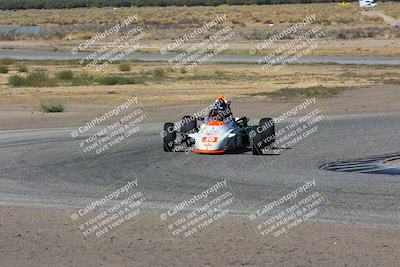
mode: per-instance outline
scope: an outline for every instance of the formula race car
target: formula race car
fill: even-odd
[[[230,101],[226,101],[224,97],[220,95],[213,104],[209,106],[210,111],[206,117],[189,116],[185,116],[177,123],[168,122],[164,124],[164,129],[161,135],[163,138],[163,147],[165,152],[172,152],[185,151],[191,147],[196,153],[207,154],[221,154],[227,152],[242,151],[251,150],[254,155],[261,155],[264,150],[271,149],[275,140],[275,130],[274,121],[270,118],[264,118],[259,121],[259,125],[251,126],[248,125],[249,119],[245,117],[238,118],[233,116],[230,106]],[[200,120],[200,126],[197,125]]]

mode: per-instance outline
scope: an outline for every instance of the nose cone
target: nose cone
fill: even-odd
[[[202,154],[221,154],[225,152],[225,145],[228,132],[227,126],[222,122],[217,120],[213,120],[202,126],[197,134],[195,141],[195,148],[194,152]]]
[[[195,153],[202,154],[223,154],[225,152],[224,149],[218,149],[214,150],[210,149],[200,149],[196,148],[194,151]]]
[[[223,143],[221,139],[217,137],[212,137],[204,136],[198,139],[200,139],[198,143],[198,145],[197,143],[194,152],[202,154],[220,154],[224,153]]]

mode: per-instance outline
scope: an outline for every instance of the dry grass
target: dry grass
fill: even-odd
[[[323,98],[336,96],[344,90],[349,89],[346,87],[326,87],[321,85],[319,86],[315,86],[304,88],[283,88],[276,91],[270,92],[264,92],[249,94],[249,96],[267,96],[273,98],[284,100],[288,99],[303,98],[310,98],[312,97]]]
[[[334,3],[312,3],[314,4],[266,5],[229,6],[225,5],[214,7],[144,7],[120,8],[116,10],[112,8],[86,8],[68,9],[0,11],[0,25],[39,25],[48,27],[69,25],[68,30],[62,37],[67,40],[82,40],[90,38],[99,27],[103,26],[108,27],[114,25],[133,14],[138,14],[140,24],[145,25],[149,40],[169,40],[203,25],[208,22],[214,20],[217,15],[227,14],[227,20],[223,25],[232,25],[242,39],[263,39],[262,32],[272,32],[286,27],[302,20],[307,16],[315,14],[317,18],[316,24],[323,26],[325,31],[328,32],[340,29],[364,28],[370,26],[384,27],[385,23],[379,18],[375,17],[363,16],[357,2],[345,7],[341,7]],[[384,7],[391,12],[400,8],[400,3],[392,3]],[[82,25],[93,25],[93,31],[88,29],[82,30]],[[271,23],[275,24],[272,28],[267,25]],[[71,24],[77,26],[71,28]]]
[[[400,3],[390,2],[386,2],[388,3],[379,3],[378,10],[381,10],[387,15],[397,19],[400,19]]]
[[[101,104],[108,103],[111,99],[135,95],[139,97],[143,103],[154,105],[161,104],[175,104],[202,101],[207,101],[217,95],[223,94],[230,98],[240,98],[249,99],[249,94],[253,94],[252,98],[271,98],[269,93],[284,89],[289,90],[292,96],[298,95],[293,90],[318,87],[331,88],[350,88],[389,83],[398,83],[400,79],[400,69],[395,66],[320,65],[290,65],[277,72],[266,73],[256,64],[222,64],[202,65],[194,71],[185,73],[177,72],[171,72],[169,66],[165,63],[135,63],[129,73],[132,77],[157,73],[162,69],[163,75],[157,79],[147,79],[145,84],[115,85],[102,85],[98,84],[75,86],[42,87],[38,88],[33,87],[13,88],[7,84],[8,77],[14,75],[16,71],[0,75],[0,104],[31,104],[34,95],[43,101],[69,104],[74,103],[94,103]],[[30,72],[46,69],[51,77],[64,70],[69,70],[79,74],[82,70],[76,65],[58,63],[53,65],[39,65],[34,62],[21,62],[29,67]],[[112,65],[106,70],[107,74],[116,76],[121,74],[118,65]],[[325,94],[320,89],[317,94]]]
[[[347,7],[341,7],[334,3],[316,3],[312,4],[302,4],[264,5],[232,6],[228,6],[224,5],[215,7],[161,7],[119,8],[115,10],[112,8],[87,8],[67,9],[45,10],[34,10],[0,11],[0,24],[29,25],[58,25],[81,24],[114,24],[133,14],[139,14],[140,22],[148,25],[155,24],[167,25],[172,24],[179,24],[199,26],[212,19],[218,14],[227,14],[229,24],[253,25],[262,26],[269,23],[280,24],[292,24],[300,21],[305,17],[311,14],[316,14],[319,22],[326,25],[337,24],[355,24],[367,21],[376,21],[376,18],[367,18],[361,15],[358,3],[353,3]],[[386,5],[388,9],[399,5],[392,2],[390,5]]]
[[[71,41],[78,40],[87,40],[91,38],[97,34],[94,32],[83,31],[83,32],[70,33],[66,35],[64,39],[67,40],[73,40]]]
[[[180,36],[187,34],[208,22],[214,20],[217,15],[227,14],[227,20],[222,25],[231,25],[237,34],[230,41],[230,47],[223,54],[248,54],[248,49],[257,43],[285,29],[309,15],[315,14],[317,19],[313,24],[318,24],[326,35],[324,43],[311,53],[314,55],[375,55],[396,56],[400,55],[400,29],[387,25],[380,17],[362,15],[357,1],[345,7],[332,3],[297,4],[285,5],[258,5],[203,7],[152,7],[130,8],[86,8],[68,9],[0,11],[0,25],[39,25],[46,28],[48,34],[34,38],[44,39],[49,42],[54,49],[69,51],[79,43],[94,36],[95,34],[113,26],[129,16],[137,14],[139,19],[138,23],[144,27],[146,35],[141,41],[139,51],[159,53],[160,49]],[[400,16],[400,3],[389,2],[380,4],[377,8],[392,16]],[[0,35],[0,40],[20,40],[24,44],[16,48],[27,48],[33,37],[25,36],[4,36]],[[204,34],[194,38],[191,42],[187,42],[187,47],[203,39],[208,35]],[[97,46],[115,39],[115,34],[101,41],[96,42]],[[14,48],[17,41],[2,47]],[[184,45],[175,50],[185,49]],[[374,40],[379,42],[370,45]]]

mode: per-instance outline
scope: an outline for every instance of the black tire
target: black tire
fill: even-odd
[[[249,134],[252,138],[252,154],[255,155],[261,155],[264,148],[269,147],[271,148],[273,144],[275,141],[275,128],[273,119],[269,118],[264,118],[260,120],[259,126],[253,126]]]
[[[183,136],[181,143],[187,146],[187,147],[191,147],[194,143],[194,141],[192,138],[188,137],[188,134],[197,132],[197,120],[195,117],[191,116],[184,116],[182,119],[182,123],[180,128],[180,132]]]
[[[195,117],[191,116],[184,116],[182,119],[182,123],[180,128],[180,132],[184,134],[186,134],[193,133],[197,131],[197,120]]]
[[[262,153],[262,149],[260,145],[259,147],[259,143],[262,141],[262,137],[261,135],[257,130],[258,126],[253,126],[249,132],[249,136],[251,137],[252,150],[252,154],[255,155],[261,155]]]
[[[165,152],[173,152],[175,144],[176,135],[176,131],[172,129],[174,129],[174,124],[169,122],[164,124],[163,141],[163,148]]]
[[[264,147],[271,146],[275,141],[275,127],[274,122],[272,118],[264,118],[260,120],[259,125],[263,130],[261,134],[264,141],[265,139],[266,141],[264,145]]]

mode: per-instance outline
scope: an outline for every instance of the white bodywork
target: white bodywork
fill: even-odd
[[[360,7],[375,7],[378,5],[373,1],[375,0],[359,0],[359,3]]]
[[[202,124],[198,132],[197,133],[189,134],[189,136],[195,140],[195,149],[194,151],[198,153],[213,154],[223,153],[223,152],[232,147],[238,147],[241,143],[241,136],[236,133],[237,127],[231,126],[224,124],[219,124],[216,122],[212,122],[208,124]]]

